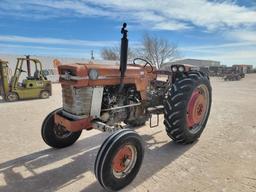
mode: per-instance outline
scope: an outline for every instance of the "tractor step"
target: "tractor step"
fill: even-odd
[[[153,128],[158,126],[159,124],[159,115],[163,113],[164,107],[165,106],[159,105],[161,106],[150,107],[147,109],[148,113],[152,114],[150,116],[150,128]],[[153,115],[156,115],[156,124],[153,125],[152,123],[152,119]]]
[[[159,123],[159,114],[151,114],[150,117],[150,128],[158,127]],[[157,123],[153,125],[152,122],[152,116],[155,115],[156,115],[156,120],[157,118],[156,122]]]

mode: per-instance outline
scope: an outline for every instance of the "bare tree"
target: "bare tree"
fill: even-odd
[[[158,70],[162,64],[168,61],[172,61],[177,58],[178,58],[179,54],[178,53],[177,46],[171,43],[166,39],[161,38],[154,36],[146,34],[144,34],[142,42],[142,46],[136,50],[129,47],[128,50],[128,60],[130,60],[136,57],[144,58],[156,66]],[[109,48],[103,48],[101,51],[101,57],[106,60],[120,60],[120,47],[111,47]]]
[[[103,48],[101,51],[101,57],[105,60],[120,60],[120,47],[111,47],[109,48]],[[134,53],[131,48],[128,48],[128,60],[133,59],[135,54]]]
[[[143,36],[142,47],[138,52],[141,56],[149,61],[157,67],[158,70],[164,62],[170,61],[169,62],[174,60],[174,59],[178,58],[178,53],[177,46],[171,43],[166,39],[160,38],[155,36],[151,36],[151,35],[146,34]]]
[[[112,47],[110,48],[103,48],[101,51],[101,57],[105,60],[118,60],[120,56],[119,57],[120,53],[119,55],[119,50],[117,50],[117,47]]]

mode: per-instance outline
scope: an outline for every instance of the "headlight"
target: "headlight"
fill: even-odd
[[[185,71],[185,67],[183,66],[179,66],[178,68],[179,72],[184,72]]]
[[[95,69],[91,69],[89,72],[89,79],[94,80],[98,79],[98,77],[99,75],[97,70]]]
[[[178,69],[177,66],[172,66],[171,68],[172,72],[177,72]]]

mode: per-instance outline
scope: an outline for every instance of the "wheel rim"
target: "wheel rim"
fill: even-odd
[[[11,94],[8,96],[8,100],[11,101],[16,101],[17,99],[17,95],[15,94]]]
[[[187,112],[187,125],[190,131],[193,132],[198,132],[196,131],[200,130],[201,126],[205,121],[209,107],[209,92],[207,86],[203,85],[198,85],[200,86],[197,86],[195,90],[194,90],[188,103]]]
[[[48,92],[42,92],[41,96],[43,97],[41,98],[48,98],[49,96]]]
[[[55,125],[53,131],[54,129],[54,133],[56,137],[60,139],[64,139],[68,137],[73,133],[71,132],[66,129],[64,129],[66,128],[60,125]]]
[[[114,157],[112,161],[112,168],[113,174],[117,179],[123,178],[129,174],[132,170],[134,167],[137,160],[137,151],[135,147],[131,145],[124,145],[124,146],[120,148]]]

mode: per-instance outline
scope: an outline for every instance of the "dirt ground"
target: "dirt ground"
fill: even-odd
[[[191,145],[184,146],[173,143],[168,137],[162,124],[156,128],[150,129],[147,125],[136,130],[145,139],[146,151],[143,165],[138,175],[131,185],[127,187],[122,191],[130,191],[193,192],[222,192],[252,192],[256,190],[256,75],[252,74],[240,81],[232,82],[226,82],[217,78],[212,78],[213,96],[213,102],[211,114],[206,128],[199,141]],[[73,146],[59,150],[49,148],[41,139],[40,130],[43,119],[49,112],[61,106],[61,99],[60,86],[55,84],[52,98],[45,100],[35,100],[12,103],[6,103],[0,100],[0,192],[31,192],[54,191],[64,192],[77,191],[89,192],[96,191],[104,191],[94,177],[93,166],[96,155],[101,143],[109,135],[95,130],[89,131],[84,131],[81,137]]]

